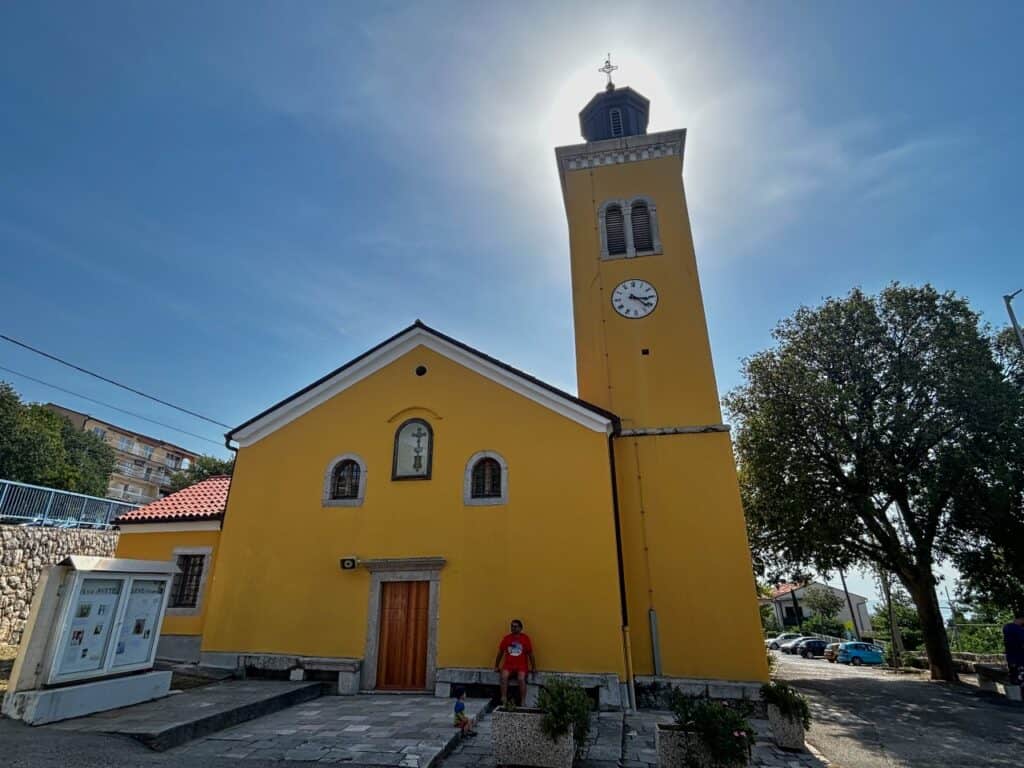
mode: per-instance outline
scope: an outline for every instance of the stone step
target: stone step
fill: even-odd
[[[195,688],[158,700],[62,722],[45,727],[74,731],[118,734],[136,739],[152,749],[163,751],[228,728],[319,697],[323,692],[322,683],[258,680],[232,680]]]

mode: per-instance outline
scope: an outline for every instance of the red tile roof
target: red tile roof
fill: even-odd
[[[808,585],[805,584],[787,583],[778,585],[772,589],[771,595],[772,599],[788,594],[793,591]]]
[[[118,525],[136,523],[173,522],[221,519],[224,513],[231,480],[231,476],[223,475],[209,478],[142,507],[119,516],[114,522]]]

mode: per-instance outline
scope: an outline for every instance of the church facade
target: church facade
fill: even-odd
[[[443,695],[451,682],[492,682],[495,647],[513,617],[523,620],[543,674],[574,674],[599,687],[604,704],[626,704],[633,680],[662,679],[758,683],[768,679],[752,573],[728,429],[723,425],[682,182],[685,131],[646,134],[649,104],[635,91],[610,85],[580,112],[584,143],[556,149],[570,236],[578,397],[553,387],[418,322],[227,434],[240,447],[205,591],[202,625],[189,630],[204,663],[220,666],[339,671],[342,690],[433,690]],[[161,547],[189,547],[190,526],[167,519]],[[127,556],[161,526],[157,522],[127,540],[117,554]]]

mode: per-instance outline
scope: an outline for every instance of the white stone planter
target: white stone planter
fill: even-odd
[[[715,765],[707,749],[696,734],[685,732],[679,726],[667,724],[658,724],[656,730],[656,749],[659,768],[714,768]]]
[[[804,751],[805,732],[802,724],[799,719],[792,719],[783,715],[776,705],[769,704],[767,708],[770,725],[775,743],[781,748],[789,750]]]
[[[494,757],[497,765],[534,766],[541,768],[571,768],[575,753],[575,744],[571,731],[554,741],[544,734],[541,728],[542,712],[534,709],[517,709],[509,712],[500,706],[492,712],[492,737]]]

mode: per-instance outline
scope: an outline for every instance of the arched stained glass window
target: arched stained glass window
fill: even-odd
[[[421,419],[410,419],[403,423],[395,433],[393,465],[393,479],[429,479],[431,474],[432,456],[432,429],[428,422]]]

